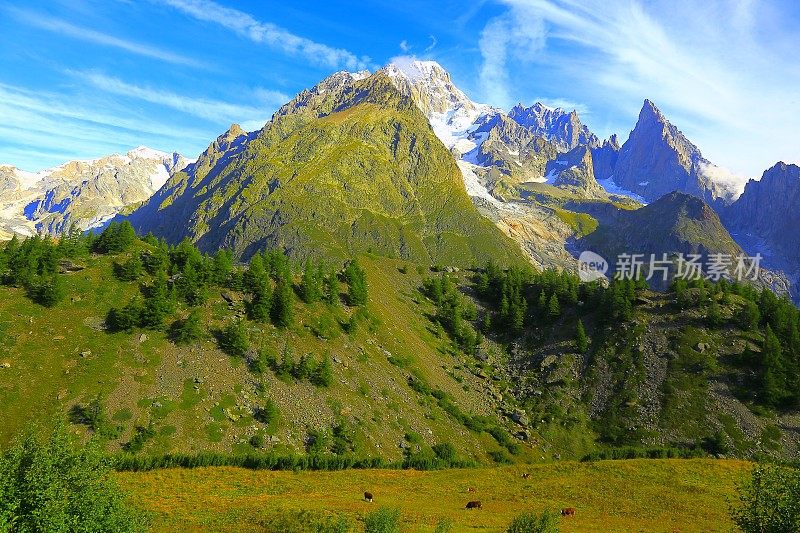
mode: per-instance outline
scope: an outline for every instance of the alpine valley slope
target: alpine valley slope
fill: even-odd
[[[74,222],[79,231],[100,227],[117,214],[125,214],[145,201],[166,182],[173,173],[184,168],[189,161],[177,153],[169,154],[141,146],[123,154],[115,154],[88,161],[73,160],[37,173],[26,172],[9,165],[0,165],[0,238],[10,238],[12,234],[31,235],[38,233],[57,235],[67,231]]]
[[[189,237],[205,252],[228,247],[237,257],[248,258],[257,250],[279,246],[295,257],[319,256],[338,261],[365,251],[421,262],[467,266],[491,258],[507,264],[525,261],[520,249],[474,209],[453,158],[433,132],[426,118],[409,97],[400,93],[384,72],[350,74],[336,73],[280,108],[262,130],[247,135],[236,125],[215,141],[194,164],[172,177],[144,206],[130,216],[131,222],[140,233],[152,232],[173,243]]]

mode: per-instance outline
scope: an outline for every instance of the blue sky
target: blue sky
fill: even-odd
[[[587,124],[602,137],[616,132],[625,141],[645,97],[652,99],[712,160],[738,176],[754,177],[779,160],[795,162],[800,158],[800,61],[799,6],[795,1],[761,2],[755,0],[695,2],[682,1],[514,0],[472,2],[407,0],[402,2],[367,0],[294,3],[265,1],[155,0],[63,0],[16,2],[0,0],[0,161],[34,171],[74,158],[91,158],[144,145],[194,157],[234,121],[251,130],[259,128],[279,105],[335,70],[375,69],[401,54],[439,61],[472,99],[508,108],[519,101],[529,105],[537,100],[578,110]]]

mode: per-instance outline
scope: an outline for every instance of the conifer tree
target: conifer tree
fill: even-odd
[[[324,278],[325,290],[325,299],[328,304],[333,307],[338,307],[340,303],[340,292],[341,292],[338,274],[335,269],[331,269]]]
[[[294,294],[290,279],[283,278],[276,286],[271,307],[271,315],[273,323],[278,326],[284,328],[289,327],[293,324],[294,318]]]
[[[330,356],[326,353],[316,367],[312,381],[315,385],[323,387],[329,387],[333,381],[333,370]]]
[[[240,320],[231,320],[223,329],[220,333],[219,342],[221,349],[230,355],[242,357],[249,348],[249,336],[244,322]]]
[[[321,299],[322,293],[321,280],[319,276],[319,268],[315,268],[311,261],[307,261],[304,267],[304,270],[301,282],[301,291],[302,297],[305,303],[310,304],[315,303]]]
[[[349,262],[345,270],[345,278],[348,284],[348,301],[351,306],[359,306],[366,305],[368,297],[368,292],[366,274],[356,259]]]
[[[579,319],[577,323],[576,330],[576,336],[575,338],[577,351],[582,354],[588,350],[589,341],[584,328],[583,322]]]
[[[555,320],[559,317],[561,312],[559,302],[557,297],[554,292],[550,297],[548,303],[548,316],[551,320]]]

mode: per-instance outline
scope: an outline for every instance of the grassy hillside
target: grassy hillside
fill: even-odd
[[[436,137],[423,114],[409,98],[403,97],[385,76],[378,74],[364,80],[349,79],[339,86],[328,80],[289,103],[260,132],[250,135],[234,130],[211,146],[196,163],[175,177],[130,219],[141,233],[150,231],[174,244],[187,236],[206,252],[228,247],[239,257],[248,258],[259,249],[280,246],[296,257],[319,256],[338,261],[367,251],[426,264],[438,263],[466,266],[492,258],[506,263],[523,262],[522,253],[515,244],[478,213],[467,194],[460,173],[450,153]]]
[[[197,342],[183,346],[170,341],[170,324],[187,316],[192,308],[180,302],[161,330],[136,328],[131,332],[109,332],[104,322],[110,309],[140,298],[139,284],[150,285],[154,278],[147,273],[137,282],[118,281],[115,267],[156,249],[140,240],[123,253],[112,255],[91,254],[67,262],[72,272],[56,275],[64,284],[65,299],[49,309],[31,300],[26,289],[0,286],[0,403],[3,407],[0,447],[34,421],[59,413],[68,416],[81,434],[102,433],[111,452],[125,447],[147,453],[216,451],[221,452],[304,451],[310,435],[320,432],[331,444],[336,426],[346,432],[351,454],[397,460],[407,453],[430,453],[432,444],[452,442],[461,458],[492,462],[487,453],[503,449],[490,434],[472,431],[444,410],[454,404],[459,412],[497,419],[498,391],[469,370],[475,364],[454,349],[446,335],[426,317],[434,307],[417,292],[427,270],[402,261],[363,255],[370,299],[364,309],[346,306],[344,282],[336,309],[322,302],[307,304],[293,296],[294,322],[287,328],[253,320],[243,320],[250,342],[245,356],[231,356],[219,349],[218,333],[235,318],[246,317],[246,296],[238,290],[209,286],[207,300],[198,310],[204,335]],[[332,362],[332,384],[324,387],[267,369],[256,373],[251,366],[260,357],[281,361],[288,356],[297,365],[303,357],[319,363],[325,356]],[[409,379],[446,394],[446,405],[409,387]],[[260,416],[269,401],[277,407],[278,416],[266,421]]]
[[[729,460],[633,460],[590,463],[558,463],[521,467],[435,471],[260,472],[229,468],[174,469],[140,473],[121,473],[116,476],[135,503],[151,512],[153,531],[307,531],[291,527],[300,520],[307,522],[323,517],[345,515],[354,526],[369,512],[383,505],[400,509],[405,531],[432,532],[442,519],[453,525],[451,531],[503,532],[517,513],[576,507],[576,517],[559,519],[561,532],[719,532],[732,530],[726,502],[749,468],[749,463]],[[470,512],[463,508],[471,500],[481,500],[484,509]],[[376,501],[370,504],[362,500],[363,491],[372,491]],[[521,477],[525,471],[531,474],[526,480]]]

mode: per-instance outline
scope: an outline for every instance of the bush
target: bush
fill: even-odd
[[[244,322],[237,320],[233,320],[226,325],[219,333],[218,338],[218,342],[221,349],[230,355],[242,357],[249,348],[249,342],[248,333]]]
[[[457,453],[455,448],[452,444],[448,443],[441,443],[433,446],[432,448],[437,457],[443,460],[448,461],[455,461]]]
[[[121,281],[126,281],[130,282],[138,280],[142,275],[144,271],[144,265],[139,255],[133,255],[129,260],[124,263],[114,263],[113,267],[115,276]]]
[[[399,533],[400,529],[400,513],[398,509],[384,508],[380,508],[365,515],[365,533]]]
[[[170,338],[175,344],[182,345],[187,345],[199,340],[203,337],[204,332],[199,311],[195,309],[190,312],[186,319],[174,321],[170,329]]]
[[[264,447],[264,443],[265,441],[263,435],[259,434],[254,434],[249,440],[249,444],[253,447],[257,449],[263,448]]]
[[[109,465],[100,449],[93,445],[75,447],[64,427],[59,424],[46,441],[31,432],[0,457],[0,531],[57,531],[83,533],[102,531],[126,532],[143,531],[145,525],[142,517],[127,508],[124,496],[109,475]]]
[[[64,299],[66,292],[63,281],[58,275],[54,274],[35,281],[29,286],[28,291],[30,298],[40,305],[47,307],[52,307]]]
[[[800,469],[759,465],[753,469],[750,479],[738,487],[738,501],[733,504],[730,510],[731,518],[744,533],[778,533],[794,531],[800,531]]]
[[[540,515],[533,513],[525,513],[518,516],[511,523],[506,531],[508,533],[558,533],[558,518],[556,514],[549,511],[545,511]]]

